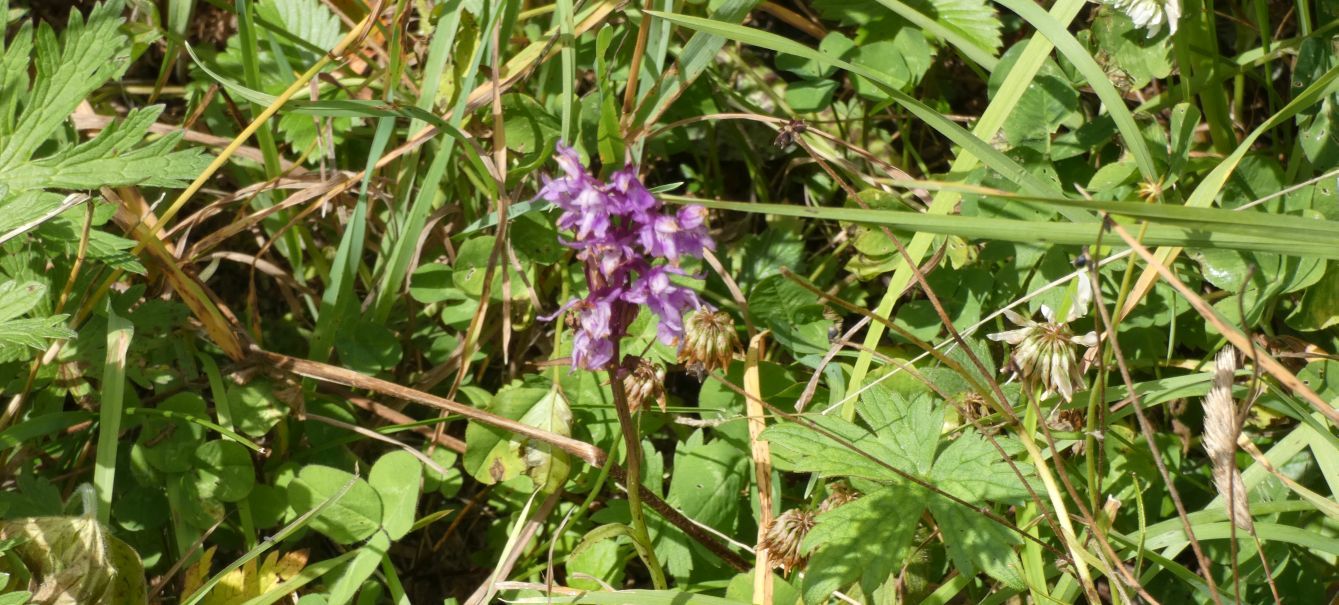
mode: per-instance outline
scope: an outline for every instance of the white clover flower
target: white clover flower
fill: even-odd
[[[1082,370],[1076,349],[1079,345],[1088,348],[1096,346],[1098,339],[1095,331],[1076,337],[1068,324],[1086,314],[1091,300],[1091,292],[1086,284],[1080,284],[1076,297],[1063,321],[1057,319],[1055,311],[1045,304],[1041,309],[1046,322],[1036,322],[1010,310],[1003,311],[1007,318],[1020,328],[987,335],[991,340],[1000,341],[1013,345],[1011,357],[1017,374],[1021,374],[1023,384],[1032,387],[1040,386],[1044,389],[1043,397],[1057,392],[1068,403],[1077,387],[1082,387]]]
[[[1147,37],[1152,38],[1158,35],[1165,21],[1170,34],[1175,35],[1181,14],[1180,0],[1107,0],[1107,4],[1129,16],[1136,26],[1148,30]]]

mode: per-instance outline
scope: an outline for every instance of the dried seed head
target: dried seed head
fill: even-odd
[[[1236,442],[1240,431],[1236,411],[1236,403],[1231,391],[1237,365],[1236,350],[1230,345],[1224,347],[1217,356],[1213,385],[1205,397],[1203,405],[1205,414],[1203,443],[1212,465],[1212,475],[1220,495],[1227,504],[1229,518],[1240,528],[1250,530],[1253,525],[1249,513],[1246,488],[1235,462]]]
[[[827,486],[829,494],[819,505],[819,513],[824,513],[839,507],[852,501],[858,498],[859,494],[843,483],[832,483]]]
[[[773,559],[773,564],[788,573],[805,565],[808,558],[800,554],[800,548],[804,538],[814,525],[815,517],[813,511],[802,509],[791,509],[781,514],[769,523],[761,546],[767,550]]]
[[[666,396],[664,388],[665,374],[665,369],[660,365],[643,358],[630,356],[625,358],[624,365],[626,372],[623,379],[624,387],[631,412],[635,413],[645,407],[649,408],[649,402],[655,402],[663,413],[666,409]]]
[[[686,320],[684,341],[679,351],[678,360],[699,376],[716,369],[726,369],[740,346],[733,318],[725,311],[716,311],[703,307],[694,312],[692,316]]]

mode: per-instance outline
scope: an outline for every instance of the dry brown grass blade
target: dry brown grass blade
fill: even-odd
[[[603,466],[607,457],[606,452],[596,446],[542,430],[459,403],[381,379],[367,376],[337,366],[291,357],[252,347],[249,356],[253,362],[325,383],[374,392],[389,397],[447,411],[554,446],[594,466]],[[718,540],[708,534],[695,523],[644,486],[640,486],[640,494],[646,504],[690,537],[697,541],[733,568],[741,572],[749,569],[748,563]],[[610,472],[615,479],[626,483],[623,469],[615,464]]]
[[[602,466],[607,455],[599,448],[583,442],[546,431],[454,401],[340,367],[270,352],[254,348],[248,354],[253,361],[300,376],[323,382],[364,390],[460,415],[470,419],[545,443],[558,448],[594,466]]]
[[[147,253],[148,264],[162,271],[164,277],[182,301],[190,310],[210,338],[231,359],[235,361],[244,358],[242,342],[234,328],[236,321],[214,298],[209,290],[193,276],[183,270],[168,244],[155,235],[157,221],[136,188],[121,188],[114,192],[108,188],[103,190],[104,197],[117,204],[114,220],[129,234],[138,241],[142,251]]]
[[[1222,319],[1205,300],[1183,282],[1166,266],[1159,262],[1148,249],[1131,236],[1127,230],[1107,217],[1105,219],[1117,235],[1159,275],[1183,295],[1195,310],[1215,327],[1228,341],[1283,385],[1309,402],[1335,425],[1339,427],[1339,412],[1269,354],[1252,345],[1248,336]]]
[[[390,407],[383,404],[364,397],[357,396],[346,390],[327,387],[321,390],[327,390],[358,407],[375,415],[388,422],[407,425],[416,422],[417,420]],[[467,445],[460,439],[447,435],[441,435],[436,438],[435,443],[459,454],[464,454]],[[434,432],[432,428],[421,426],[413,429],[413,431],[425,437],[432,438]]]
[[[754,605],[771,605],[773,598],[773,577],[768,549],[763,546],[767,532],[773,520],[773,505],[771,477],[772,467],[769,443],[760,437],[766,427],[764,407],[761,403],[762,399],[759,365],[764,353],[764,341],[769,332],[765,330],[752,337],[746,355],[744,374],[744,389],[750,395],[745,398],[752,454],[759,497],[759,508],[760,514],[755,551],[756,555],[753,600]]]

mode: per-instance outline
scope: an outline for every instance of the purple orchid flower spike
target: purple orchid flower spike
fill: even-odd
[[[607,183],[598,179],[583,166],[575,150],[559,142],[556,157],[563,176],[544,177],[539,196],[562,209],[557,224],[560,229],[572,232],[573,240],[563,243],[578,250],[577,258],[584,263],[590,293],[583,299],[570,301],[548,320],[566,310],[575,311],[572,368],[599,370],[611,367],[617,339],[622,338],[642,304],[658,315],[658,338],[667,344],[682,344],[684,332],[684,312],[703,306],[694,290],[673,284],[671,275],[687,275],[677,266],[683,256],[699,258],[716,247],[705,226],[706,210],[699,206],[685,206],[672,214],[665,212],[663,205],[638,179],[635,166],[629,165],[613,173]]]

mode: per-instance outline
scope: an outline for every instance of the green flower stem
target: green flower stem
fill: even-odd
[[[638,549],[651,575],[654,588],[658,590],[666,589],[667,585],[663,571],[655,555],[646,524],[640,494],[641,449],[637,426],[631,414],[625,390],[617,369],[610,369],[608,373],[615,406],[627,451],[626,477],[625,481],[634,538],[642,544],[643,548]],[[614,348],[613,359],[618,361],[621,357],[617,343]]]

